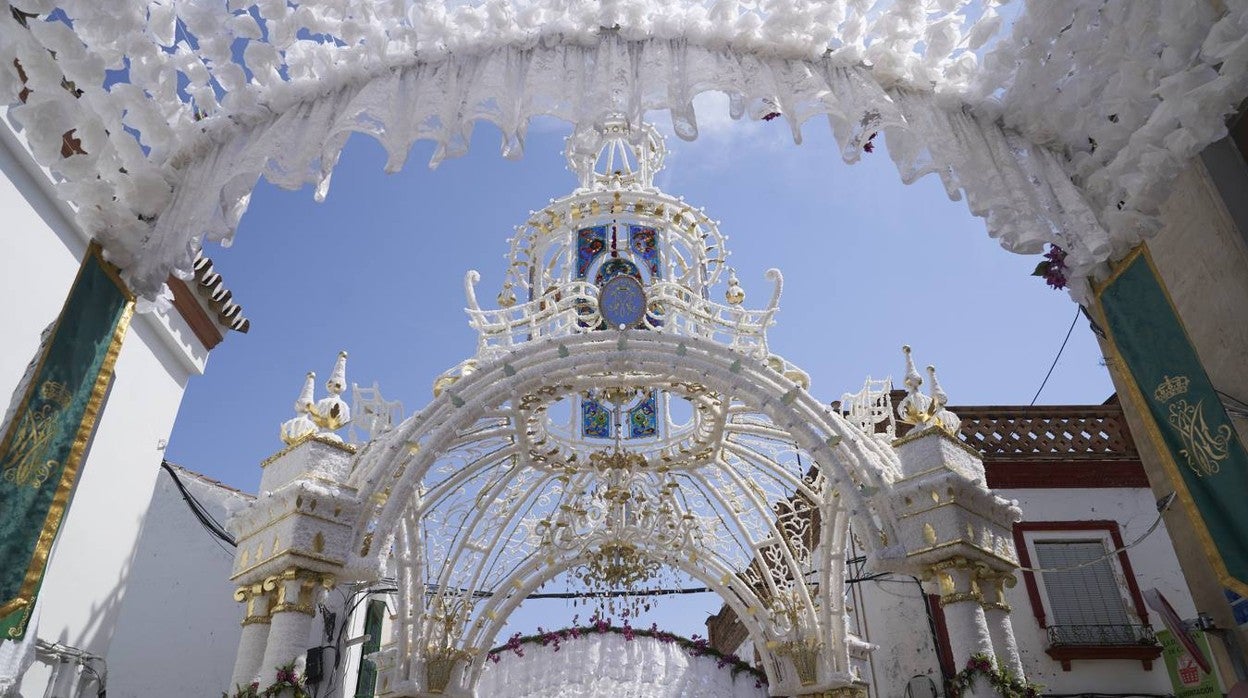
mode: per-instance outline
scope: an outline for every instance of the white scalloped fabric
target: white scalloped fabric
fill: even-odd
[[[399,169],[417,139],[436,142],[434,161],[464,153],[474,122],[488,120],[503,130],[502,154],[520,156],[529,118],[550,114],[585,128],[610,111],[638,121],[647,110],[669,110],[676,135],[697,138],[693,98],[709,90],[726,91],[733,116],[785,115],[797,139],[804,120],[825,115],[847,163],[856,160],[866,139],[879,130],[905,182],[935,172],[1008,251],[1031,254],[1050,241],[1067,248],[1074,296],[1111,261],[1157,230],[1156,211],[1185,162],[1226,132],[1224,120],[1248,94],[1248,0],[1229,0],[1219,13],[1212,3],[1177,3],[1164,0],[1042,0],[1018,8],[963,0],[783,0],[683,2],[652,0],[501,0],[468,4],[395,0],[9,0],[9,8],[34,15],[0,14],[0,88],[37,161],[63,180],[57,187],[137,291],[155,297],[170,271],[187,275],[196,248],[205,241],[229,242],[258,176],[290,189],[313,183],[322,198],[348,133],[370,133],[389,151],[389,169]],[[63,135],[71,131],[85,153],[62,158]]]
[[[505,651],[497,664],[487,662],[478,685],[477,695],[487,698],[618,698],[762,698],[769,694],[749,673],[733,674],[730,666],[719,667],[717,659],[707,656],[695,657],[676,645],[640,635],[630,641],[617,634],[589,634],[562,642],[557,653],[552,645],[528,644],[523,646],[524,658]]]

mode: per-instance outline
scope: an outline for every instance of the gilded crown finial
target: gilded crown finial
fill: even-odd
[[[309,406],[308,413],[310,418],[320,430],[319,436],[338,441],[342,438],[333,432],[350,423],[350,408],[340,396],[346,387],[346,362],[348,355],[346,351],[341,351],[338,355],[334,368],[326,384],[329,395]]]
[[[938,382],[934,365],[930,365],[926,367],[931,384],[930,395],[924,395],[919,390],[923,380],[914,363],[911,348],[905,344],[903,351],[906,361],[905,385],[907,386],[907,394],[897,405],[898,415],[901,421],[920,429],[938,427],[950,435],[956,437],[960,426],[960,419],[952,412],[944,408],[948,400],[948,396]]]
[[[1157,387],[1154,393],[1154,398],[1159,402],[1165,403],[1174,398],[1187,392],[1191,381],[1185,376],[1177,376],[1173,377],[1166,375],[1163,380]]]
[[[294,403],[295,417],[281,424],[280,436],[283,442],[290,445],[298,442],[317,431],[316,425],[309,417],[309,411],[313,407],[315,376],[315,372],[307,372],[301,392]]]

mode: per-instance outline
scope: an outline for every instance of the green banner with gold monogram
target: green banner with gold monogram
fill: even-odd
[[[1130,396],[1148,425],[1148,436],[1159,450],[1179,500],[1186,506],[1198,532],[1198,537],[1223,585],[1248,595],[1248,458],[1222,404],[1193,347],[1146,249],[1141,246],[1118,265],[1108,281],[1096,291],[1111,343],[1118,356],[1111,362],[1129,386]]]
[[[113,367],[133,311],[132,297],[113,269],[101,258],[97,246],[91,245],[55,325],[46,339],[0,443],[0,639],[23,638],[57,532],[67,511],[81,464],[113,374]]]

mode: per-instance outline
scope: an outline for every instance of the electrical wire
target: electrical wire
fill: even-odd
[[[1071,336],[1079,318],[1083,311],[1082,306],[1078,306],[1077,310],[1064,339],[1047,372],[1043,380],[1029,404],[1033,406],[1043,390],[1052,374]]]
[[[1157,530],[1164,517],[1164,513],[1174,501],[1176,494],[1172,492],[1158,501],[1157,505],[1158,517],[1146,531],[1132,542],[1110,551],[1099,557],[1074,565],[1065,567],[1047,568],[1019,567],[1020,572],[1055,572],[1070,571],[1090,566],[1117,555],[1135,546]]]
[[[227,532],[222,524],[213,517],[202,504],[187,489],[172,465],[167,461],[162,461],[161,467],[169,473],[175,485],[190,509],[203,528],[216,538],[236,548],[237,542],[232,535]]]

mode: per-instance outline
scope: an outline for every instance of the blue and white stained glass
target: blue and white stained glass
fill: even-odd
[[[657,400],[658,394],[657,390],[652,390],[640,403],[629,411],[628,419],[629,427],[629,438],[641,438],[654,437],[657,433]]]
[[[586,397],[581,400],[581,423],[583,436],[589,438],[611,438],[611,412],[595,400]]]

